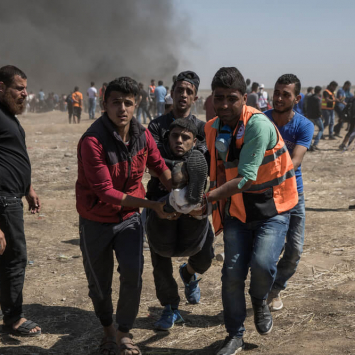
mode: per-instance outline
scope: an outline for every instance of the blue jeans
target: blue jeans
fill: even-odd
[[[329,127],[329,136],[331,136],[333,135],[334,121],[334,110],[326,110],[322,109],[322,116],[324,120],[324,130],[328,125]]]
[[[321,118],[316,118],[318,119],[311,119],[312,123],[317,126],[319,130],[317,134],[313,143],[314,146],[317,146],[318,143],[323,134],[324,128],[323,123]]]
[[[145,125],[146,123],[146,117],[148,116],[150,122],[151,120],[151,116],[150,114],[147,106],[139,106],[137,110],[137,119],[140,124],[142,124],[141,117],[142,113],[143,115],[143,119]]]
[[[94,98],[89,98],[89,119],[94,119],[95,117],[96,103],[96,99]]]
[[[158,102],[157,105],[157,117],[160,117],[162,114],[163,116],[163,114],[165,110],[165,102]]]
[[[277,266],[277,273],[273,288],[279,290],[283,290],[287,287],[287,282],[295,273],[303,251],[305,224],[305,204],[303,192],[299,197],[298,204],[294,208],[290,210],[290,219],[289,228],[286,237],[286,241],[284,253]]]
[[[282,250],[289,223],[289,212],[287,212],[265,220],[248,223],[243,223],[235,218],[226,218],[224,225],[224,243],[225,259],[222,271],[222,297],[224,312],[225,327],[230,336],[235,336],[242,337],[245,330],[244,323],[246,316],[245,289],[245,281],[250,267],[251,273],[249,293],[254,304],[262,304],[266,298],[273,284],[276,275],[278,259]]]

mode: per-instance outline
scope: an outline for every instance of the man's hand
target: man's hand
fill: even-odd
[[[156,201],[155,203],[154,201],[152,208],[157,214],[159,218],[164,219],[174,220],[180,217],[181,214],[180,214],[176,212],[172,213],[168,213],[164,211],[164,209],[165,201],[159,202],[161,201]]]
[[[39,213],[41,208],[41,204],[39,199],[36,193],[32,187],[31,185],[29,193],[26,197],[26,199],[29,205],[29,210],[32,214]]]
[[[4,252],[6,247],[6,241],[4,233],[0,230],[0,254],[1,256]]]

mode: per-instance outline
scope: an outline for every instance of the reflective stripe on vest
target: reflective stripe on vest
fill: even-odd
[[[231,216],[236,218],[245,223],[268,218],[287,211],[294,207],[298,201],[297,186],[292,161],[285,144],[275,125],[274,125],[278,136],[278,140],[274,148],[266,151],[262,162],[258,170],[257,178],[248,190],[231,196],[230,202],[227,206],[228,211],[222,211],[219,205],[223,204],[227,201],[218,201],[218,203],[213,203],[213,223],[216,235],[223,230],[223,220],[226,212]],[[223,179],[217,175],[221,170],[216,168],[223,162],[217,161],[218,153],[215,148],[215,140],[218,134],[217,129],[212,127],[214,123],[218,118],[217,117],[206,123],[205,127],[206,141],[211,158],[210,173],[210,190],[214,190],[221,185],[217,183]],[[244,135],[237,137],[237,133],[241,126],[244,125],[244,130],[250,118],[255,114],[263,114],[252,107],[244,106],[240,119],[233,133],[236,138],[235,141],[237,152],[241,148],[244,142]],[[226,181],[230,181],[238,176],[238,164],[239,160],[232,157],[233,161],[228,161],[230,149],[227,154],[226,162],[222,165],[225,169],[223,173]]]
[[[328,93],[333,101],[332,106],[330,107],[328,107],[328,103],[324,97],[322,97],[321,105],[321,109],[329,110],[333,110],[335,106],[334,95],[332,92],[327,89],[324,91],[328,92]]]

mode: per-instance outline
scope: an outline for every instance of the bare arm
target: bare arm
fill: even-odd
[[[296,171],[300,165],[301,164],[306,152],[307,152],[307,147],[300,145],[296,145],[294,149],[293,150],[291,158],[294,166],[294,170]]]

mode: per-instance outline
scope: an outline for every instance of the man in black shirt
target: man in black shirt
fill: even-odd
[[[13,334],[32,337],[41,335],[41,329],[37,324],[24,318],[22,307],[23,300],[22,293],[27,261],[26,244],[24,232],[23,210],[22,197],[26,196],[31,213],[39,212],[41,205],[39,199],[31,185],[31,167],[25,143],[25,133],[15,115],[20,114],[24,111],[26,105],[27,89],[27,76],[19,69],[10,65],[0,68],[0,302],[3,315],[3,330]]]

